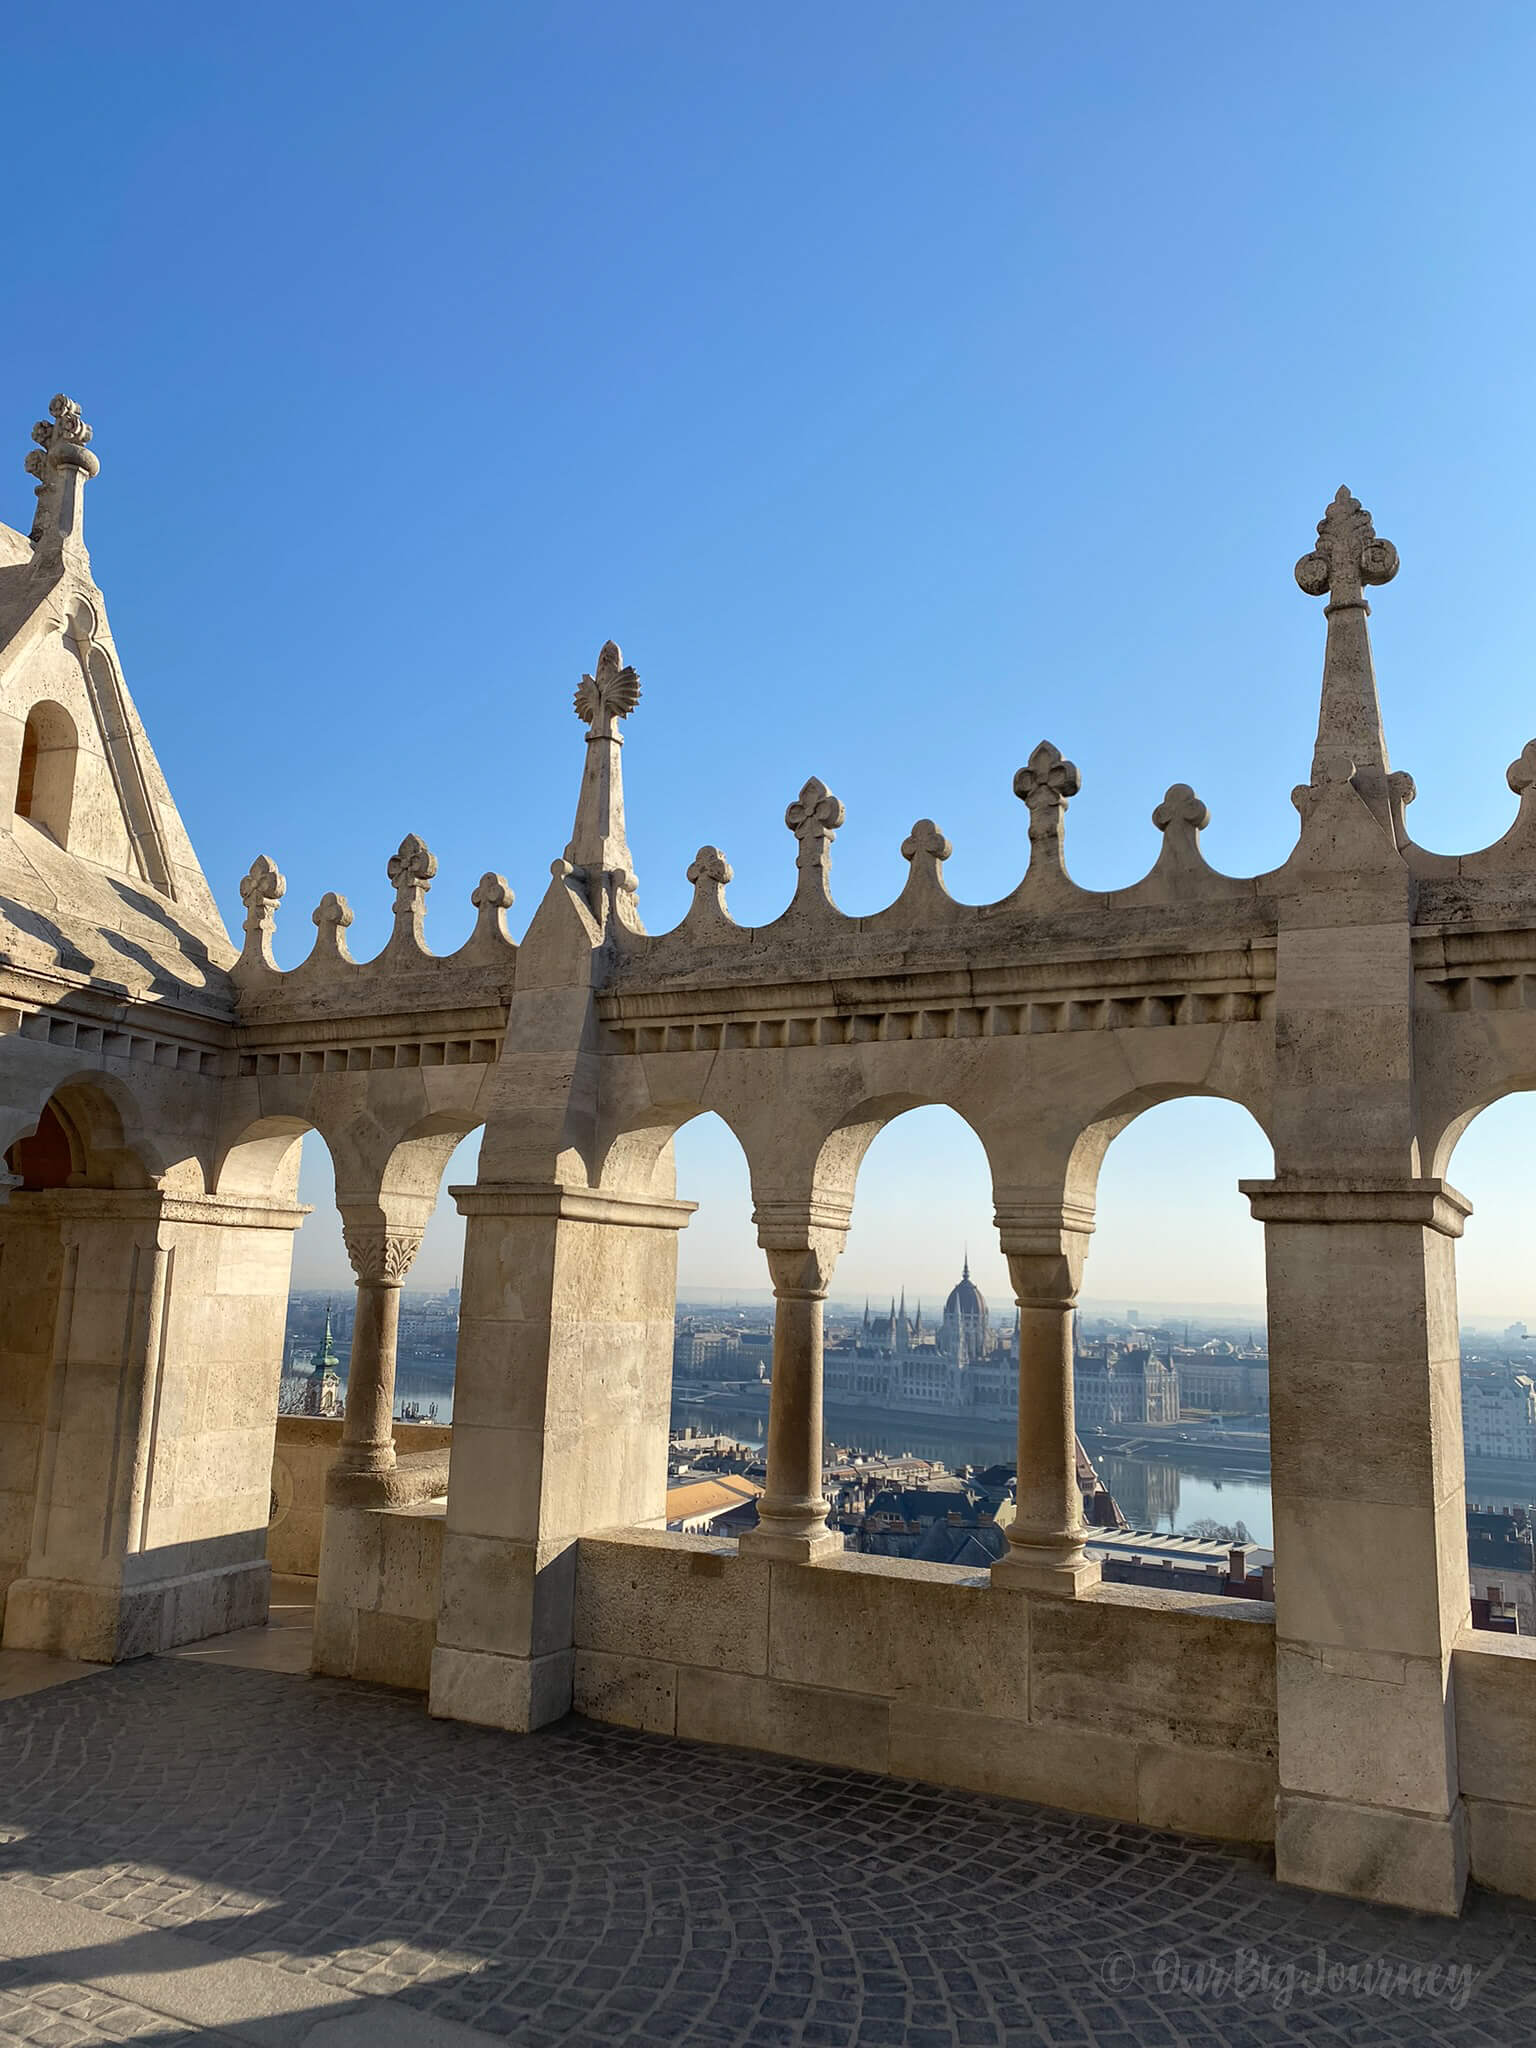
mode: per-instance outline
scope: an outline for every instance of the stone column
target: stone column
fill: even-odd
[[[532,1182],[488,1182],[451,1190],[467,1219],[451,1464],[437,1637],[431,1665],[430,1711],[436,1715],[524,1732],[563,1716],[571,1702],[577,1545],[582,1536],[605,1528],[664,1527],[677,1238],[695,1205],[649,1194],[621,1194]]]
[[[1084,1554],[1085,1535],[1077,1477],[1073,1374],[1073,1321],[1087,1241],[1093,1227],[1092,1211],[1076,1204],[1029,1203],[998,1207],[996,1218],[1019,1310],[1018,1470],[1015,1519],[1007,1528],[1009,1551],[991,1568],[994,1586],[1073,1598],[1100,1582],[1101,1566]]]
[[[355,1474],[385,1473],[394,1469],[393,1415],[400,1293],[424,1234],[420,1228],[392,1228],[382,1222],[350,1219],[343,1209],[343,1238],[357,1280],[355,1318],[349,1365],[342,1442],[335,1470]]]
[[[844,1548],[841,1533],[827,1525],[829,1504],[823,1493],[823,1306],[833,1270],[845,1242],[851,1202],[823,1195],[809,1203],[760,1201],[755,1212],[760,1244],[766,1252],[776,1300],[765,1493],[758,1502],[759,1523],[739,1539],[743,1552],[780,1561],[806,1562]]]
[[[1277,1874],[1286,1882],[1446,1914],[1458,1911],[1466,1876],[1465,1819],[1458,1788],[1450,1651],[1469,1618],[1454,1251],[1469,1205],[1441,1180],[1300,1178],[1242,1184],[1265,1228],[1268,1277],[1280,1788],[1277,1811]]]

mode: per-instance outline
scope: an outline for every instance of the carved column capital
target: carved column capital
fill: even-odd
[[[851,1215],[851,1197],[821,1193],[809,1200],[760,1200],[753,1209],[759,1244],[766,1254],[777,1299],[824,1299],[844,1244]]]
[[[348,1256],[359,1284],[390,1287],[401,1287],[422,1242],[422,1231],[343,1222],[343,1237]]]

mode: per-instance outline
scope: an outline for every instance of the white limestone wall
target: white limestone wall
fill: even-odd
[[[1267,1603],[1108,1585],[1077,1601],[1005,1591],[954,1568],[847,1554],[802,1566],[742,1557],[727,1540],[630,1531],[582,1540],[577,1570],[575,1710],[592,1718],[693,1739],[757,1749],[1214,1837],[1257,1842],[1272,1838],[1277,1790],[1273,1610]]]

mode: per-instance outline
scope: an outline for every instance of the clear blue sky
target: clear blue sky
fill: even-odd
[[[15,91],[5,364],[15,460],[0,516],[28,519],[27,427],[56,388],[78,397],[98,435],[87,528],[131,684],[227,916],[253,853],[269,851],[290,877],[278,957],[300,958],[323,890],[350,896],[360,954],[384,938],[387,855],[410,828],[440,856],[428,927],[445,950],[468,929],[467,892],[487,865],[508,872],[525,920],[568,833],[581,759],[569,692],[611,633],[646,681],[625,758],[643,914],[658,929],[680,915],[697,844],[726,846],[739,917],[773,916],[793,881],[783,805],[814,771],[847,802],[834,885],[848,909],[875,908],[900,887],[902,835],[925,813],[951,833],[956,894],[992,898],[1017,880],[1027,844],[1011,771],[1048,735],[1080,764],[1068,858],[1090,886],[1134,878],[1156,850],[1149,814],[1170,780],[1190,780],[1212,808],[1211,859],[1247,873],[1284,857],[1314,724],[1323,621],[1290,573],[1339,482],[1358,491],[1404,561],[1373,620],[1393,758],[1418,778],[1415,835],[1436,848],[1485,843],[1512,815],[1503,769],[1536,728],[1536,374],[1532,368],[1535,13],[1516,4],[1315,14],[1227,5],[778,5],[104,6],[9,12],[0,45]],[[1222,1203],[1255,1146],[1196,1121],[1120,1140],[1209,1175]],[[1226,1278],[1160,1253],[1167,1295],[1234,1298]],[[959,1154],[913,1129],[906,1147],[940,1201]],[[728,1192],[729,1167],[699,1134],[692,1193]],[[941,1258],[895,1217],[884,1267]]]

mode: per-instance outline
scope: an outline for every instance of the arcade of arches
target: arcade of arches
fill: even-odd
[[[575,692],[582,741],[572,834],[517,944],[503,876],[482,877],[462,944],[438,954],[424,933],[436,862],[414,835],[387,861],[394,927],[376,959],[351,958],[345,898],[323,896],[308,957],[283,972],[271,949],[285,881],[265,854],[242,880],[243,943],[232,946],[128,693],[83,539],[83,496],[99,465],[78,408],[61,395],[37,430],[38,520],[0,537],[0,850],[0,1429],[0,1558],[7,1643],[112,1660],[237,1625],[264,1612],[268,1487],[301,1134],[325,1138],[359,1298],[344,1442],[326,1485],[315,1636],[321,1669],[397,1679],[408,1666],[434,1714],[523,1731],[568,1712],[1244,1840],[1270,1840],[1288,1882],[1453,1914],[1468,1877],[1536,1897],[1535,1663],[1467,1630],[1454,1257],[1469,1207],[1440,1175],[1456,1134],[1479,1107],[1536,1076],[1536,742],[1509,770],[1520,813],[1496,846],[1448,857],[1415,846],[1405,821],[1412,781],[1389,769],[1367,636],[1365,590],[1396,575],[1397,555],[1346,491],[1331,501],[1296,580],[1328,603],[1319,728],[1293,852],[1273,873],[1233,879],[1203,858],[1204,803],[1178,784],[1152,810],[1158,854],[1144,877],[1105,893],[1072,882],[1064,838],[1079,769],[1043,741],[1013,778],[1027,824],[1027,870],[982,906],[950,897],[944,832],[919,818],[889,908],[849,919],[832,897],[831,852],[844,807],[815,777],[786,806],[788,907],[760,930],[733,921],[721,848],[692,856],[693,904],[674,931],[645,932],[625,831],[620,758],[640,682],[610,641]],[[1274,1175],[1244,1185],[1266,1233],[1278,1577],[1274,1604],[1103,1585],[1085,1550],[1074,1458],[1070,1328],[1107,1148],[1142,1109],[1191,1094],[1240,1103],[1274,1143]],[[952,1107],[981,1140],[1018,1321],[1018,1499],[1007,1552],[987,1576],[840,1554],[821,1493],[822,1307],[849,1227],[861,1159],[891,1118],[924,1103]],[[714,1110],[743,1148],[775,1319],[767,1484],[758,1527],[734,1543],[668,1535],[662,1517],[677,1240],[692,1210],[674,1186],[673,1133]],[[483,1126],[476,1178],[453,1189],[467,1228],[451,1461],[400,1458],[388,1422],[397,1298],[453,1148]],[[42,705],[69,721],[73,745],[45,738]]]

